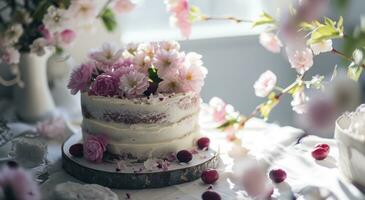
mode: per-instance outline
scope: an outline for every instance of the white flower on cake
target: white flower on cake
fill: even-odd
[[[69,8],[70,15],[76,20],[79,22],[84,23],[90,23],[94,21],[97,14],[97,10],[96,6],[95,1],[85,0],[78,0],[76,1],[71,1],[71,4]]]
[[[183,83],[183,91],[193,91],[197,93],[199,93],[201,89],[204,84],[204,80],[207,73],[207,72],[206,68],[195,64],[200,64],[199,61],[194,60],[194,62],[190,62],[190,66],[182,68],[178,71],[180,71],[180,76]]]
[[[148,70],[151,66],[152,62],[151,57],[147,56],[144,52],[138,51],[134,57],[133,61],[135,66],[138,71],[143,73],[147,73]]]
[[[172,75],[172,76],[165,77],[165,79],[159,83],[159,86],[157,91],[163,93],[178,93],[182,91],[184,87],[181,80],[176,75]]]
[[[105,43],[102,47],[103,48],[93,51],[90,55],[90,57],[95,60],[101,63],[102,64],[108,65],[112,65],[119,61],[121,59],[123,51],[121,49],[117,49],[116,46],[113,45],[109,43]]]
[[[312,44],[310,46],[314,54],[315,55],[319,55],[321,53],[328,52],[332,50],[333,49],[332,46],[332,40],[324,40],[326,41],[322,41],[318,43]]]
[[[272,71],[269,70],[260,75],[259,79],[254,83],[254,87],[256,96],[261,97],[265,97],[273,90],[275,86],[277,81],[277,77],[276,76]]]
[[[31,46],[30,44],[30,49],[31,53],[38,54],[36,55],[41,56],[45,54],[46,53],[45,48],[48,44],[47,40],[43,38],[39,38],[35,40],[34,41]]]
[[[146,75],[137,71],[130,71],[129,73],[121,77],[120,80],[119,87],[125,96],[129,98],[136,97],[142,95],[147,89],[149,85],[148,79]]]
[[[180,50],[180,46],[178,42],[174,41],[162,41],[160,44],[162,49],[168,51],[178,51]]]
[[[45,26],[45,28],[52,32],[62,31],[65,27],[66,25],[69,21],[70,20],[67,14],[66,10],[57,8],[53,6],[50,6],[47,11],[47,13],[44,17],[43,19],[43,23]]]

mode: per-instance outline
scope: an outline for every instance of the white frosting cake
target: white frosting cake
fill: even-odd
[[[89,134],[94,135],[103,134],[107,140],[107,151],[112,154],[140,160],[144,160],[150,157],[162,158],[183,149],[188,149],[194,146],[196,139],[200,137],[199,132],[198,118],[200,106],[200,98],[196,93],[161,94],[145,97],[130,99],[114,98],[99,96],[94,96],[83,93],[81,96],[82,109],[84,118],[82,125],[83,135],[85,139]]]

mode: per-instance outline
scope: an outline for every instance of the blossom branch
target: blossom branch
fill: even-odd
[[[236,23],[243,23],[243,22],[247,23],[251,23],[254,21],[250,20],[242,19],[231,16],[223,17],[207,16],[202,16],[201,19],[202,21],[217,20],[223,20],[232,21]]]
[[[333,48],[331,52],[335,54],[336,55],[340,56],[340,57],[345,59],[346,60],[353,62],[354,62],[354,59],[345,55],[345,54],[339,51],[334,48]],[[360,66],[365,69],[365,64],[361,64]]]

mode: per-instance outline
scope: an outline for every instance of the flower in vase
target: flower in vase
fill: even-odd
[[[269,51],[273,53],[279,53],[283,45],[282,43],[276,35],[272,33],[268,32],[263,32],[260,34],[259,41],[260,39],[260,44],[264,47]]]
[[[5,195],[5,199],[28,200],[37,200],[41,199],[40,191],[37,183],[33,179],[31,174],[23,169],[15,166],[9,167],[6,166],[1,169],[0,174],[0,189],[1,187],[4,195]]]
[[[55,32],[62,31],[65,27],[69,20],[69,18],[66,12],[66,10],[54,7],[55,6],[50,6],[47,10],[47,12],[44,17],[43,19],[43,23],[45,27],[45,28],[51,32]]]
[[[72,0],[68,10],[70,14],[71,17],[76,21],[84,23],[92,23],[97,15],[97,10],[96,1],[84,0],[74,0],[73,2]]]
[[[191,32],[191,22],[189,18],[189,5],[188,0],[165,0],[165,2],[167,6],[167,10],[172,14],[170,18],[170,23],[175,26],[177,26],[180,30],[183,36],[187,38],[190,36]]]
[[[118,84],[119,80],[116,78],[110,75],[106,74],[102,74],[98,76],[97,76],[95,80],[91,86],[91,93],[95,95],[102,96],[111,96],[115,95],[118,88]]]
[[[183,61],[183,57],[176,51],[169,51],[161,50],[156,53],[156,54],[153,61],[153,65],[156,67],[158,76],[161,77],[167,76],[166,75],[166,74],[171,73],[173,73],[177,71],[179,65],[182,65]]]
[[[291,104],[293,111],[294,111],[299,114],[302,114],[306,112],[307,110],[307,105],[309,98],[305,95],[304,91],[302,91],[295,93],[293,96],[293,101],[292,99]]]
[[[131,98],[136,97],[141,95],[146,91],[149,86],[148,78],[146,74],[136,71],[130,71],[130,72],[120,78],[119,88],[126,97]]]
[[[261,97],[265,97],[273,90],[275,86],[277,81],[277,77],[276,76],[272,71],[268,70],[267,71],[261,74],[258,80],[254,83],[254,87],[256,96]]]
[[[45,49],[48,44],[47,40],[44,38],[37,38],[37,39],[33,41],[33,42],[30,46],[30,52],[35,54],[39,56],[43,56],[46,52],[46,50]]]
[[[118,0],[114,3],[114,7],[113,7],[116,12],[121,14],[122,13],[130,12],[130,11],[134,9],[135,5],[131,0]]]
[[[104,43],[101,49],[97,50],[94,51],[90,53],[90,57],[96,61],[106,65],[112,65],[119,61],[122,55],[122,52],[124,52],[120,49],[118,49],[113,45],[109,43]]]
[[[1,51],[1,62],[8,64],[15,64],[19,63],[20,58],[20,54],[19,51],[12,47],[8,47],[4,49],[2,53]]]
[[[60,34],[60,35],[62,42],[67,43],[65,44],[70,44],[75,38],[76,37],[76,33],[72,30],[70,29],[67,29],[63,30]]]
[[[91,63],[87,63],[83,64],[78,68],[72,72],[70,81],[69,82],[67,86],[70,90],[71,88],[71,94],[76,94],[78,91],[85,92],[88,90],[91,80],[92,75],[95,69],[95,64],[90,62]]]
[[[311,50],[312,49],[306,48],[302,50],[296,50],[294,51],[288,50],[288,57],[292,68],[296,69],[296,71],[300,74],[302,74],[308,70],[313,66],[313,54]]]
[[[333,49],[332,46],[332,41],[330,38],[329,40],[325,40],[318,43],[312,44],[311,46],[312,52],[313,50],[314,55],[319,55],[321,53],[328,52],[332,50]]]
[[[105,137],[100,135],[96,136],[92,135],[88,135],[84,143],[84,156],[86,160],[93,162],[98,163],[102,162],[103,157],[106,150],[106,139]]]
[[[20,38],[24,31],[22,25],[17,23],[12,25],[4,32],[3,39],[2,39],[4,43],[5,46],[9,46],[14,44],[18,42],[19,38]]]
[[[46,29],[44,25],[42,25],[38,27],[38,31],[42,34],[43,38],[45,38],[48,43],[51,44],[53,39],[51,34],[48,29]]]

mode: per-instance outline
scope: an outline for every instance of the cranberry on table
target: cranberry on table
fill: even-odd
[[[209,148],[210,143],[210,139],[207,137],[204,137],[200,138],[197,142],[198,148],[202,150],[205,149]]]
[[[317,144],[315,147],[315,148],[319,148],[318,147],[326,149],[328,152],[330,150],[330,146],[328,144],[320,143],[321,144]]]
[[[321,147],[316,147],[311,153],[312,157],[317,160],[323,160],[328,156],[329,152],[330,151],[326,149]]]
[[[209,190],[205,192],[202,194],[202,200],[221,200],[221,199],[220,195],[216,192]]]
[[[287,177],[287,175],[285,171],[281,169],[273,169],[269,172],[269,176],[272,181],[276,183],[280,183],[284,181]]]
[[[69,153],[73,156],[78,157],[82,157],[83,155],[83,144],[79,143],[75,144],[73,144],[69,149]]]
[[[217,170],[213,169],[207,169],[202,172],[201,178],[204,183],[208,184],[212,184],[216,182],[219,178],[219,174],[218,174]]]
[[[186,150],[182,150],[178,152],[176,156],[179,161],[185,163],[187,163],[192,160],[192,153],[190,151]]]

